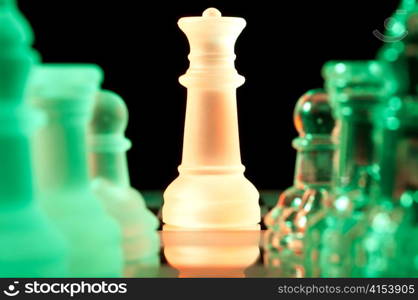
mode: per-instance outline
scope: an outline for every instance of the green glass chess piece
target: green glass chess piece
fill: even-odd
[[[158,273],[160,262],[159,252],[160,248],[159,236],[157,232],[159,221],[147,208],[141,194],[131,187],[130,183],[126,152],[130,148],[131,144],[124,134],[128,121],[128,111],[124,102],[116,93],[103,90],[98,93],[93,111],[93,117],[90,123],[88,135],[89,147],[89,163],[93,190],[102,201],[108,212],[119,224],[122,230],[125,265],[125,275],[139,276],[143,277],[154,276]]]
[[[416,202],[417,176],[416,134],[418,130],[415,126],[417,115],[417,102],[416,98],[418,81],[418,4],[416,0],[402,0],[399,7],[390,19],[384,37],[390,37],[382,39],[384,43],[378,54],[379,59],[389,63],[399,88],[395,96],[391,98],[387,105],[375,119],[375,128],[374,141],[377,146],[376,151],[378,174],[378,179],[373,186],[372,197],[378,204],[371,218],[369,230],[365,242],[365,246],[370,261],[365,269],[366,276],[390,277],[399,276],[418,276],[418,247],[415,239],[411,239],[417,232],[416,216],[418,215]]]
[[[418,91],[418,15],[418,4],[416,0],[402,0],[398,8],[391,17],[387,20],[385,25],[387,30],[383,35],[374,33],[378,38],[384,42],[383,46],[379,51],[377,55],[378,59],[389,63],[399,85],[398,93],[402,95],[416,95]]]
[[[362,276],[364,271],[364,250],[362,246],[362,238],[367,230],[369,219],[369,211],[374,204],[370,196],[370,188],[378,173],[375,166],[373,135],[373,120],[380,111],[386,104],[389,97],[397,88],[396,82],[389,76],[390,72],[386,64],[378,61],[350,61],[346,62],[328,62],[323,69],[323,74],[326,81],[326,86],[337,123],[335,134],[338,142],[335,160],[333,184],[333,206],[331,211],[325,219],[326,227],[321,237],[320,252],[320,262],[321,276],[329,277]]]
[[[366,249],[367,259],[367,264],[365,268],[365,276],[372,277],[405,277],[418,276],[418,244],[413,237],[417,235],[418,225],[418,203],[417,199],[418,181],[418,125],[416,121],[418,117],[418,101],[416,97],[404,97],[394,96],[388,100],[388,104],[374,120],[375,126],[374,140],[376,147],[376,154],[379,173],[378,179],[374,182],[371,196],[375,201],[376,205],[370,217],[370,225],[362,246]]]
[[[264,220],[267,227],[276,231],[283,235],[291,238],[301,238],[305,230],[307,223],[307,216],[311,213],[315,212],[321,205],[322,200],[327,198],[328,191],[331,185],[332,165],[332,160],[334,145],[331,139],[331,132],[334,127],[334,122],[329,104],[325,92],[321,90],[311,90],[302,96],[297,103],[294,112],[294,124],[300,136],[293,141],[293,147],[297,150],[297,154],[294,181],[294,185],[283,192],[280,196],[277,204],[266,216]]]
[[[37,66],[31,80],[29,94],[31,102],[45,112],[48,118],[48,123],[40,131],[35,140],[35,149],[36,171],[43,207],[69,240],[71,249],[70,255],[70,275],[74,277],[113,277],[121,275],[123,265],[120,230],[118,225],[106,212],[98,199],[91,190],[88,172],[86,139],[87,135],[87,125],[92,113],[95,95],[98,91],[103,76],[100,68],[94,65],[70,64],[46,64]]]
[[[324,211],[330,206],[330,197],[329,192],[331,188],[332,168],[333,155],[335,146],[331,138],[331,133],[335,125],[327,95],[323,90],[310,90],[298,100],[294,112],[294,122],[299,135],[293,142],[293,146],[297,151],[294,185],[286,190],[280,195],[278,203],[265,217],[264,221],[269,230],[267,231],[265,248],[269,253],[269,257],[275,258],[282,257],[281,268],[285,260],[290,262],[288,252],[293,252],[297,258],[303,255],[297,253],[302,251],[302,241],[306,230],[320,221],[324,215]],[[300,273],[300,265],[295,263],[294,273]]]
[[[0,133],[0,277],[62,277],[68,275],[66,251],[66,245],[64,239],[41,211],[38,204],[38,198],[34,191],[32,172],[31,147],[30,140],[34,131],[41,125],[43,118],[42,114],[29,105],[24,98],[28,78],[36,56],[30,47],[33,38],[30,26],[16,8],[15,0],[1,0],[0,5],[0,118],[1,122]]]

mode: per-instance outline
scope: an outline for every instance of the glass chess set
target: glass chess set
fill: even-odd
[[[180,18],[178,24],[190,43],[189,70],[178,79],[187,90],[187,105],[182,158],[178,177],[162,192],[139,191],[131,186],[126,153],[133,144],[124,135],[128,122],[128,110],[123,99],[113,92],[101,89],[104,74],[98,65],[42,62],[41,55],[32,48],[33,34],[28,21],[19,11],[15,0],[0,0],[0,277],[418,277],[418,43],[418,2],[409,0],[401,1],[400,8],[405,14],[394,14],[385,34],[392,42],[384,44],[373,61],[329,61],[322,69],[324,84],[323,89],[309,90],[295,104],[294,123],[299,136],[292,141],[297,154],[294,175],[294,185],[282,192],[257,190],[245,176],[240,154],[235,90],[246,81],[235,69],[235,42],[247,23],[241,17],[225,17],[215,8],[207,8],[201,16]]]

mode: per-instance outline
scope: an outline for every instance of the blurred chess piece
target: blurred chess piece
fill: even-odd
[[[277,204],[266,216],[264,220],[267,227],[279,233],[284,237],[300,239],[303,235],[308,224],[308,218],[318,212],[318,210],[324,206],[329,206],[329,191],[331,187],[332,167],[333,154],[335,146],[331,139],[331,133],[334,127],[334,121],[326,93],[321,90],[311,90],[305,94],[298,100],[294,112],[294,124],[300,136],[293,141],[293,147],[297,150],[297,154],[294,181],[294,185],[286,190],[279,196],[279,200]]]
[[[86,142],[87,124],[91,116],[94,100],[103,76],[100,68],[94,65],[72,64],[46,64],[37,66],[31,80],[30,89],[30,96],[32,103],[45,112],[48,118],[48,123],[39,132],[35,140],[35,163],[39,189],[43,201],[43,207],[69,240],[71,249],[70,265],[71,277],[113,277],[121,275],[123,261],[119,226],[106,212],[97,196],[91,191],[87,160],[87,147]]]
[[[302,245],[302,240],[306,231],[311,227],[316,228],[318,222],[322,220],[331,205],[331,199],[330,194],[332,178],[332,166],[335,144],[332,140],[331,135],[335,124],[327,94],[322,90],[311,90],[306,93],[298,100],[294,112],[294,123],[299,135],[293,142],[293,147],[297,150],[297,154],[294,181],[294,185],[286,190],[280,195],[277,205],[265,216],[264,221],[269,230],[265,234],[265,244],[266,258],[265,262],[269,266],[278,266],[285,270],[283,276],[299,276],[303,273],[300,260],[302,249],[305,251],[309,245]],[[294,268],[284,265],[292,261],[291,257],[300,262],[294,264]]]
[[[64,239],[56,228],[39,209],[38,198],[34,192],[30,139],[32,138],[34,131],[40,127],[43,121],[42,114],[31,106],[25,100],[25,94],[28,78],[37,57],[34,51],[30,48],[33,38],[30,26],[17,9],[15,1],[11,0],[0,0],[0,153],[0,277],[63,277],[68,275],[67,249]]]
[[[147,208],[141,193],[131,187],[130,183],[126,152],[132,144],[124,135],[128,121],[128,111],[124,102],[118,95],[112,92],[103,90],[98,93],[93,112],[93,117],[90,123],[88,138],[89,144],[89,161],[93,192],[103,201],[108,212],[119,224],[122,230],[125,266],[129,276],[151,276],[157,272],[160,264],[159,250],[160,246],[158,233],[159,221]]]
[[[260,252],[259,248],[260,236],[260,231],[252,231],[248,230],[236,231],[218,230],[220,231],[202,231],[198,230],[180,231],[163,230],[162,234],[162,238],[164,246],[164,254],[169,264],[179,271],[179,278],[202,277],[206,278],[211,277],[236,277],[240,278],[245,277],[245,271],[256,262],[259,257]]]
[[[263,232],[263,262],[266,272],[266,277],[285,278],[300,278],[305,277],[305,271],[303,255],[304,248],[301,239],[294,239],[290,242],[285,242],[284,244],[283,237],[279,233],[271,229],[268,229]]]
[[[366,261],[366,251],[364,237],[370,223],[371,212],[376,204],[370,196],[373,183],[379,176],[375,153],[379,141],[374,139],[374,119],[380,117],[380,113],[398,87],[393,78],[386,62],[373,61],[358,61],[328,62],[323,68],[326,89],[329,96],[337,124],[338,142],[335,158],[333,187],[332,191],[333,197],[332,208],[326,218],[326,225],[321,231],[319,251],[315,258],[320,262],[321,276],[330,277],[364,276]]]
[[[378,199],[379,206],[371,218],[367,239],[369,247],[367,248],[370,261],[367,267],[367,275],[378,277],[405,277],[418,276],[418,242],[410,237],[416,235],[418,228],[418,167],[417,155],[418,139],[417,117],[418,107],[418,6],[417,0],[402,0],[399,6],[390,19],[383,39],[384,43],[378,53],[378,59],[387,62],[390,66],[397,84],[399,85],[396,96],[391,98],[387,106],[375,120],[377,131],[375,135],[379,143],[377,150],[379,170],[379,179],[374,186],[373,195],[374,199]],[[386,37],[395,42],[387,43]]]
[[[368,230],[364,239],[364,246],[367,256],[366,265],[364,269],[364,275],[368,277],[418,277],[418,242],[410,237],[418,234],[418,125],[416,121],[418,117],[418,98],[414,96],[403,97],[393,96],[385,107],[374,120],[375,128],[375,139],[378,141],[376,155],[379,172],[378,180],[374,181],[371,196],[376,204],[374,209],[370,215]]]
[[[386,31],[382,34],[376,30],[374,32],[375,36],[380,39],[383,43],[382,47],[378,52],[377,58],[382,61],[388,62],[399,85],[399,89],[397,93],[404,96],[409,95],[417,95],[418,91],[418,4],[416,0],[402,0],[397,8],[391,17],[387,19],[385,25]]]
[[[234,43],[245,25],[245,19],[232,17],[222,17],[220,12],[214,8],[207,8],[202,16],[182,18],[177,22],[182,31],[186,34],[190,44],[190,66],[186,74],[180,77],[180,83],[188,89],[182,163],[179,167],[179,176],[167,188],[164,194],[163,219],[164,223],[172,227],[216,229],[251,229],[258,228],[260,219],[259,195],[257,190],[243,175],[244,169],[240,157],[236,100],[236,88],[244,83],[244,78],[237,74],[234,64]]]

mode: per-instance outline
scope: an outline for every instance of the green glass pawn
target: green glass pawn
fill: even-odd
[[[102,90],[97,95],[92,118],[89,127],[88,137],[89,145],[89,163],[93,190],[102,201],[108,212],[119,224],[122,230],[125,265],[125,275],[132,276],[153,276],[157,274],[160,263],[159,251],[160,247],[159,236],[157,232],[159,221],[146,206],[145,201],[140,193],[131,187],[130,183],[126,152],[130,148],[131,144],[124,134],[128,121],[128,111],[122,98],[113,92]]]
[[[0,277],[62,277],[68,275],[67,249],[64,239],[41,211],[38,205],[38,198],[34,191],[32,172],[31,147],[30,140],[34,132],[42,123],[42,114],[29,105],[24,99],[28,78],[36,56],[30,47],[33,38],[30,26],[16,8],[15,1],[9,0],[1,0],[0,5],[0,149]]]
[[[278,203],[265,217],[264,221],[269,230],[266,231],[265,237],[266,244],[264,248],[272,266],[279,265],[288,276],[296,276],[302,273],[302,251],[307,247],[302,242],[306,231],[313,225],[317,229],[317,224],[325,214],[324,210],[330,207],[330,197],[329,192],[331,188],[332,168],[333,155],[335,146],[331,138],[331,133],[334,127],[334,121],[327,95],[323,90],[311,90],[305,94],[298,100],[294,112],[294,123],[299,135],[293,142],[293,146],[297,151],[294,185],[286,190],[280,195]],[[292,261],[292,267],[286,264]],[[293,259],[289,259],[293,255]]]
[[[277,204],[266,216],[264,220],[267,227],[279,233],[283,236],[288,236],[291,238],[301,238],[306,230],[308,215],[315,212],[323,205],[322,200],[326,201],[328,192],[331,186],[332,166],[332,158],[334,149],[334,145],[331,139],[331,133],[334,127],[334,121],[328,101],[327,96],[323,90],[311,90],[302,96],[297,103],[294,112],[294,124],[300,136],[293,141],[293,147],[297,150],[297,154],[294,181],[294,185],[283,192],[280,196]]]
[[[70,271],[72,277],[113,277],[122,275],[123,261],[119,226],[106,212],[97,196],[92,192],[88,173],[87,154],[87,126],[92,114],[95,96],[103,77],[101,69],[95,65],[69,64],[43,64],[36,67],[30,83],[30,101],[45,112],[48,118],[48,123],[40,131],[35,140],[35,158],[37,179],[43,207],[49,215],[69,240],[71,249],[70,255]]]

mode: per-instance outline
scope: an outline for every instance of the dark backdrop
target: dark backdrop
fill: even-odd
[[[290,143],[296,134],[292,121],[292,113],[294,105],[299,96],[309,89],[322,86],[321,67],[325,61],[332,59],[372,59],[382,43],[371,34],[375,28],[383,32],[384,20],[397,8],[398,0],[367,0],[327,1],[312,0],[274,1],[261,0],[255,1],[232,0],[216,1],[155,1],[123,0],[115,1],[93,0],[45,0],[39,1],[19,0],[20,7],[34,28],[36,38],[35,47],[41,52],[44,62],[86,62],[99,64],[105,71],[104,87],[120,94],[126,101],[131,115],[127,135],[134,142],[129,154],[129,159],[132,184],[139,189],[163,189],[175,178],[181,155],[186,90],[178,82],[177,78],[187,70],[188,42],[176,23],[181,16],[200,15],[205,8],[212,6],[217,7],[226,16],[241,16],[247,20],[247,26],[236,43],[237,65],[238,72],[247,78],[245,84],[238,89],[238,102],[242,159],[247,168],[246,175],[259,189],[282,189],[292,184],[295,155]]]

